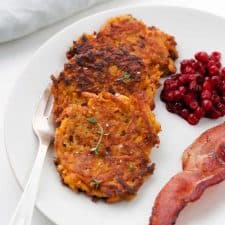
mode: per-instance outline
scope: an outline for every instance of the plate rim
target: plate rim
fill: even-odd
[[[210,12],[206,10],[197,8],[190,6],[182,6],[178,4],[161,3],[157,3],[153,2],[154,3],[141,3],[133,4],[130,6],[116,7],[109,9],[97,12],[81,18],[67,25],[60,30],[55,33],[42,44],[34,53],[28,61],[14,82],[4,105],[3,116],[3,146],[5,150],[6,156],[9,166],[14,178],[15,178],[16,182],[21,190],[22,192],[24,189],[24,187],[16,174],[15,169],[12,164],[6,142],[6,128],[7,126],[6,121],[7,114],[9,110],[10,101],[15,94],[15,90],[18,82],[23,76],[23,75],[32,61],[39,53],[43,49],[55,38],[71,27],[75,26],[83,21],[88,20],[93,17],[99,16],[103,14],[111,13],[119,11],[128,10],[136,8],[151,7],[155,8],[174,9],[186,10],[186,11],[198,13],[203,14],[206,16],[214,17],[225,21],[225,17],[217,14],[213,12]],[[37,205],[37,202],[35,202],[35,208],[48,219],[48,220],[56,225],[60,225],[55,221],[55,219],[50,217],[42,208]]]

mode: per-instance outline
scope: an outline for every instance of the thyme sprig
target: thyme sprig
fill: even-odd
[[[124,72],[121,77],[117,78],[116,81],[125,81],[130,79],[131,76],[132,75],[127,72]]]
[[[100,125],[95,117],[90,117],[86,120],[90,123],[95,124],[97,125],[99,129],[98,133],[100,134],[98,141],[96,145],[90,149],[90,152],[93,152],[97,155],[99,152],[100,145],[103,137],[104,135],[104,130],[102,126]]]
[[[102,181],[101,181],[97,179],[92,179],[90,182],[90,186],[96,188],[94,189],[99,189],[99,187]]]

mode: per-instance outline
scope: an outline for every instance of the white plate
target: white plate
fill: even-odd
[[[225,54],[225,20],[209,14],[189,9],[172,7],[150,6],[144,6],[120,9],[105,12],[85,18],[71,25],[53,37],[39,49],[16,84],[9,102],[5,116],[5,142],[10,162],[18,182],[23,186],[28,176],[36,154],[38,144],[31,127],[31,118],[41,93],[48,83],[51,74],[56,74],[61,70],[66,59],[64,54],[74,40],[84,32],[92,32],[99,29],[100,25],[107,19],[112,16],[129,13],[142,20],[147,24],[156,26],[176,37],[180,59],[191,57],[196,51],[201,50],[211,51],[218,50]],[[157,166],[154,174],[142,187],[134,201],[114,204],[107,204],[103,202],[94,203],[83,194],[77,194],[61,184],[60,180],[53,163],[53,154],[50,150],[46,160],[41,181],[39,193],[37,199],[37,207],[48,217],[57,224],[63,225],[67,224],[86,225],[92,224],[97,225],[147,225],[154,199],[160,189],[171,176],[181,170],[181,156],[184,148],[194,140],[202,131],[223,121],[223,119],[211,121],[203,118],[198,126],[191,126],[177,116],[168,112],[157,96],[155,113],[162,126],[162,131],[160,136],[161,142],[159,149],[153,152],[152,157]],[[188,206],[181,214],[176,225],[199,225],[224,224],[224,215],[225,207],[224,199],[220,196],[224,196],[225,182],[207,190],[199,201]]]

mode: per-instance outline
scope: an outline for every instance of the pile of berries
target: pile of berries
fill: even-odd
[[[213,52],[209,55],[205,52],[199,52],[195,54],[195,59],[182,60],[180,67],[180,73],[172,76],[169,79],[165,80],[163,89],[161,93],[161,100],[166,103],[166,106],[169,111],[177,114],[186,120],[193,125],[197,124],[202,117],[205,117],[215,119],[225,115],[225,66],[223,69],[220,61],[221,59],[221,53],[217,52]]]

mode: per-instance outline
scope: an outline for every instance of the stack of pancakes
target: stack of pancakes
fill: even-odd
[[[54,97],[53,114],[58,125],[55,135],[55,148],[57,169],[64,184],[75,190],[80,190],[91,196],[104,199],[108,202],[114,202],[134,197],[140,187],[148,176],[153,173],[154,166],[149,157],[152,147],[159,143],[158,134],[160,126],[151,110],[154,108],[154,96],[159,85],[159,80],[161,76],[173,74],[176,70],[174,61],[177,57],[176,43],[173,37],[154,27],[148,27],[142,22],[129,15],[109,19],[100,29],[99,33],[83,34],[78,40],[74,41],[72,46],[67,53],[68,60],[64,66],[64,70],[57,76],[52,76],[52,86],[51,90]]]

